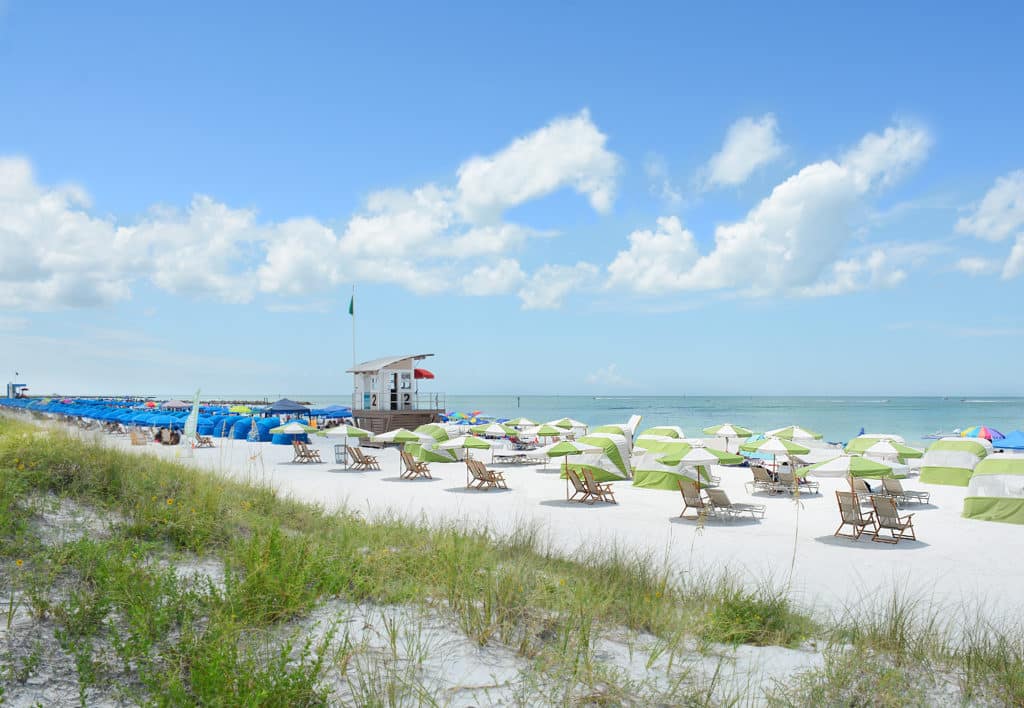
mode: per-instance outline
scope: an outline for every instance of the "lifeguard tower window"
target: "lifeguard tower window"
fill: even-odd
[[[390,410],[399,410],[398,401],[398,372],[390,374]]]

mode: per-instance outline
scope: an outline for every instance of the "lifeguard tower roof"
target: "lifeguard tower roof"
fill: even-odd
[[[349,373],[373,373],[388,368],[406,368],[410,367],[412,363],[433,356],[432,352],[424,354],[413,354],[383,357],[358,364],[346,371]]]

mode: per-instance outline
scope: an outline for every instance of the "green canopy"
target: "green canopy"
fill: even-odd
[[[594,452],[602,449],[601,447],[577,441],[561,441],[543,450],[543,453],[549,457],[562,457],[571,455],[582,454],[586,452]]]
[[[473,436],[460,436],[440,443],[437,448],[444,449],[488,449],[492,447],[491,443],[484,438]]]
[[[549,422],[550,425],[567,430],[577,427],[582,428],[587,428],[586,424],[580,421],[579,421],[567,417],[559,420]]]
[[[997,455],[981,460],[975,468],[969,482],[963,508],[963,517],[968,518],[1018,524],[1024,524],[1024,457]]]
[[[523,417],[518,417],[504,422],[504,425],[515,427],[529,427],[536,426],[537,423],[527,418]]]
[[[637,436],[660,436],[674,438],[684,438],[685,434],[679,426],[654,426],[643,431]]]

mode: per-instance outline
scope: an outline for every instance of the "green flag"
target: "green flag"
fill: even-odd
[[[348,308],[348,312],[349,314],[354,316],[354,295],[352,295],[350,299],[349,307]]]

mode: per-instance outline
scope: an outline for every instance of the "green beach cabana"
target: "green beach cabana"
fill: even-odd
[[[587,469],[592,472],[596,481],[612,481],[628,479],[632,476],[629,462],[630,458],[625,436],[608,433],[596,433],[577,439],[578,443],[598,448],[598,450],[589,451],[582,454],[579,460],[566,464],[577,472]]]
[[[1024,457],[998,455],[981,460],[974,469],[968,485],[967,495],[964,500],[963,517],[968,518],[1017,524],[1024,524]]]
[[[647,436],[659,436],[673,438],[685,438],[686,436],[683,430],[680,426],[670,426],[657,426],[649,428],[641,432],[638,437]]]
[[[931,445],[923,456],[920,477],[922,483],[938,484],[967,487],[975,468],[988,454],[988,448],[977,439],[970,438],[942,438]]]
[[[703,484],[710,484],[711,478],[706,466],[693,467],[685,465],[681,460],[670,465],[661,460],[668,459],[663,452],[647,451],[633,459],[633,486],[641,488],[666,490],[679,492],[678,479],[682,477],[696,481],[696,475],[699,474]]]

